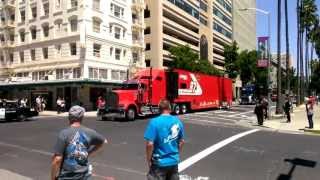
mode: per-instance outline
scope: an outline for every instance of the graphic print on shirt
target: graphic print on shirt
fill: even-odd
[[[85,134],[81,132],[77,131],[70,143],[68,145],[66,151],[66,163],[70,165],[80,165],[84,166],[87,165],[88,159],[88,142]]]
[[[178,124],[174,124],[170,129],[171,132],[170,133],[168,137],[164,139],[164,143],[168,143],[177,139],[179,134],[180,128]]]

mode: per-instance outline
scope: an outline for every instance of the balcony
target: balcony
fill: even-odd
[[[132,40],[133,46],[133,48],[137,48],[142,49],[144,48],[144,41],[137,39],[136,40]]]
[[[4,48],[14,48],[15,46],[15,42],[11,40],[8,40],[6,41],[2,43],[1,42],[1,47]]]
[[[133,27],[133,29],[142,30],[145,28],[145,25],[143,21],[139,21],[138,19],[133,19],[132,29]]]
[[[2,21],[1,24],[3,28],[15,28],[16,27],[15,22],[14,20],[8,20],[6,21]]]
[[[144,0],[132,0],[132,9],[134,10],[138,10],[139,11],[144,9]]]
[[[14,9],[15,7],[15,0],[2,0],[2,4],[4,8]]]

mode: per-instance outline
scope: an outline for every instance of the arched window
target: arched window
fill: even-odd
[[[205,35],[202,35],[200,41],[200,58],[203,59],[208,60],[208,43],[207,39]]]

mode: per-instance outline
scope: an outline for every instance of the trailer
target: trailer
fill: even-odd
[[[171,70],[147,68],[138,72],[133,78],[124,82],[123,83],[120,88],[107,92],[105,96],[106,102],[105,109],[98,113],[98,119],[111,118],[125,118],[129,120],[133,120],[139,116],[145,116],[159,113],[158,103],[163,99],[167,99],[171,102],[173,114],[184,114],[196,110],[216,108],[230,108],[232,104],[232,80],[227,78],[191,72],[184,70],[177,69]]]

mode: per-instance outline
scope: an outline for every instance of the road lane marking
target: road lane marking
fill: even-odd
[[[180,163],[179,164],[178,168],[179,172],[181,172],[199,161],[204,158],[216,151],[229,144],[243,137],[256,132],[260,130],[256,129],[253,129],[253,130],[246,131],[233,136],[226,139],[218,143],[213,145],[202,151],[192,156]]]
[[[229,115],[226,117],[234,117],[247,114],[252,113],[254,112],[251,111],[246,111],[248,112],[244,112],[236,114]]]
[[[29,148],[23,146],[12,144],[7,143],[5,142],[1,142],[0,140],[0,146],[4,146],[13,148],[21,150],[25,152],[33,153],[37,153],[46,156],[53,156],[53,153],[37,149]],[[139,171],[127,168],[118,167],[113,165],[103,164],[105,163],[100,163],[92,161],[91,162],[92,164],[98,166],[112,169],[128,173],[133,173],[139,175],[145,176],[146,173],[144,172]],[[95,174],[96,176],[100,176],[103,177],[102,175]]]

